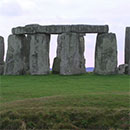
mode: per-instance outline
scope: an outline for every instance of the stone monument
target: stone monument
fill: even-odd
[[[69,75],[80,74],[85,73],[85,69],[84,46],[84,35],[87,33],[98,33],[96,45],[95,60],[95,71],[93,71],[97,74],[114,74],[116,73],[117,65],[117,50],[116,35],[112,33],[108,33],[109,29],[108,25],[54,25],[50,25],[44,26],[36,24],[32,24],[34,25],[27,25],[23,27],[17,27],[12,29],[12,35],[9,36],[8,41],[8,48],[4,72],[5,75],[20,75],[25,74],[38,75],[42,75],[49,74],[50,68],[49,57],[49,53],[50,35],[53,34],[58,34],[58,38],[57,43],[58,44],[57,51],[57,55],[55,59],[54,58],[53,69],[53,73],[57,73],[63,75]]]

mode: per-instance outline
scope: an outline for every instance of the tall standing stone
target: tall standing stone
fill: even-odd
[[[85,72],[85,67],[84,50],[84,37],[77,33],[63,33],[58,36],[58,44],[57,53],[57,57],[54,62],[53,68],[53,72],[54,71],[58,73],[58,70],[60,74],[65,75],[69,75],[85,73],[86,71]],[[55,69],[56,67],[56,71]]]
[[[4,70],[4,39],[1,35],[0,37],[0,75],[2,75]]]
[[[130,76],[130,27],[126,27],[125,41],[125,64],[128,64],[128,68],[126,70],[126,74],[129,74]]]
[[[103,34],[98,34],[96,43],[95,58],[95,68],[94,72],[97,74],[101,74],[105,75],[110,74],[115,74],[117,69],[117,46],[116,35],[112,33],[105,33]]]
[[[50,70],[49,54],[49,49],[50,35],[46,34],[34,34],[32,35],[28,35],[28,39],[30,44],[30,74],[33,75],[40,75],[49,74]]]
[[[29,69],[28,67],[29,63],[28,59],[29,49],[29,44],[27,44],[27,40],[25,36],[23,35],[10,35],[8,38],[8,48],[7,53],[5,66],[4,73],[6,75],[21,75],[25,74],[28,69]]]

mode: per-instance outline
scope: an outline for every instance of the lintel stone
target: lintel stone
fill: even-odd
[[[17,35],[22,34],[33,34],[37,33],[52,34],[58,34],[70,32],[73,33],[104,33],[108,32],[109,28],[108,25],[87,25],[83,24],[75,25],[48,25],[44,26],[36,24],[29,24],[31,25],[27,25],[23,27],[17,27],[12,29],[12,33]]]

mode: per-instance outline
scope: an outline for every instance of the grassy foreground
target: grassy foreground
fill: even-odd
[[[124,75],[101,76],[92,74],[83,74],[85,75],[67,76],[54,75],[42,76],[1,76],[0,79],[0,129],[13,129],[11,130],[19,129],[23,130],[30,129],[78,129],[76,130],[85,129],[129,129],[129,122],[130,92],[130,76]]]

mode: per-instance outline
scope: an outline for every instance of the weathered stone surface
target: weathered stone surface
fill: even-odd
[[[94,72],[97,74],[104,74],[102,75],[111,74],[115,74],[117,69],[117,46],[116,35],[112,33],[106,33],[104,34],[98,34],[96,43],[95,58],[95,68]]]
[[[4,39],[1,35],[0,37],[0,64],[3,64],[4,60]]]
[[[57,57],[55,58],[54,59],[52,70],[52,73],[57,74],[61,73],[60,72],[60,64],[61,60]]]
[[[34,24],[30,25],[26,25],[25,27],[17,27],[12,29],[12,33],[15,34],[32,34],[39,33],[54,34],[59,34],[68,32],[79,33],[103,33],[108,32],[109,28],[108,25],[51,25],[43,26],[36,24],[32,25]]]
[[[130,27],[126,27],[126,32],[125,36],[126,34],[125,39],[125,64],[128,64],[129,67],[126,69],[126,74],[130,73],[128,68],[130,68],[129,64],[130,66],[129,61],[130,63]]]
[[[128,64],[122,64],[120,65],[119,66],[117,70],[119,75],[120,74],[125,74],[126,68],[128,68]]]
[[[0,75],[2,75],[4,70],[4,39],[1,35],[0,37]]]
[[[28,54],[29,52],[29,44],[27,44],[27,40],[25,36],[23,35],[10,35],[8,38],[8,48],[7,53],[5,66],[4,70],[4,74],[7,75],[21,75],[26,73],[26,72],[29,68]]]
[[[30,74],[33,75],[40,75],[49,74],[50,69],[49,66],[50,68],[49,57],[49,49],[50,35],[46,34],[35,34],[33,35],[28,35],[28,37],[30,45]]]
[[[3,75],[4,71],[4,63],[2,64],[0,64],[0,75]]]
[[[128,64],[129,62],[130,57],[129,59],[130,56],[130,27],[127,27],[126,30],[125,43],[125,63]]]
[[[60,70],[60,74],[63,75],[69,75],[85,73],[86,71],[85,72],[85,67],[84,50],[84,40],[83,36],[79,35],[81,34],[73,33],[63,33],[58,36],[58,41],[57,56],[58,60],[58,65],[57,69],[58,71]],[[61,69],[58,69],[59,66],[61,67],[59,68]],[[60,65],[59,64],[59,62],[60,60]]]

